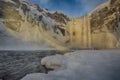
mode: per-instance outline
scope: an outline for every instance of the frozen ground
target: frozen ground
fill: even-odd
[[[67,53],[64,55],[56,55],[43,58],[41,62],[43,66],[44,65],[48,68],[56,69],[53,71],[48,72],[48,74],[40,73],[34,73],[26,75],[25,77],[20,80],[120,80],[120,50],[97,50],[99,51],[91,50],[83,50],[81,51],[77,51],[69,53]]]

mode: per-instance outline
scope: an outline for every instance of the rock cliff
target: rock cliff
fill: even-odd
[[[89,13],[84,16],[76,18],[70,18],[63,13],[62,12],[54,11],[49,11],[48,9],[44,9],[38,6],[39,5],[31,4],[29,3],[24,0],[1,0],[0,3],[0,17],[1,21],[7,29],[8,32],[13,36],[18,37],[26,41],[28,41],[36,43],[41,45],[41,44],[45,43],[50,44],[47,46],[51,46],[61,50],[65,50],[69,48],[76,49],[103,49],[120,48],[120,39],[119,41],[120,35],[120,7],[120,0],[110,0],[107,2],[98,6],[98,7]]]
[[[47,9],[40,8],[39,6],[35,4],[31,4],[25,1],[21,0],[15,1],[17,0],[0,0],[0,19],[2,23],[3,23],[7,30],[9,34],[10,34],[15,37],[19,38],[25,41],[30,41],[28,42],[35,43],[40,45],[44,45],[44,43],[47,43],[49,47],[51,44],[51,46],[56,48],[62,50],[66,49],[64,44],[60,44],[63,43],[65,41],[66,37],[64,37],[65,35],[65,30],[63,28],[66,23],[70,20],[66,15],[60,12],[55,11],[55,12],[47,10]]]
[[[79,48],[81,49],[82,47],[82,49],[86,48],[103,49],[120,48],[120,18],[120,0],[109,0],[109,1],[100,5],[95,9],[86,15],[82,17],[78,18],[75,18],[71,20],[68,24],[70,25],[70,34],[71,32],[70,36],[71,36],[70,38],[71,42],[70,42],[73,47]]]

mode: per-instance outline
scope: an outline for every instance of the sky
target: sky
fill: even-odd
[[[50,10],[55,11],[59,11],[63,12],[69,16],[70,17],[77,17],[82,16],[86,14],[92,10],[97,6],[102,3],[106,2],[108,0],[28,0],[31,2],[39,5],[40,7],[49,9]]]

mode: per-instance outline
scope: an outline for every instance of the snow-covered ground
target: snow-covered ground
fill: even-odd
[[[63,55],[57,55],[46,57],[41,60],[41,64],[46,66],[48,68],[56,69],[53,71],[48,72],[48,74],[40,73],[35,73],[26,75],[22,80],[120,80],[120,50],[100,50],[96,51],[94,50],[90,50],[86,51],[82,50],[81,51],[77,51],[69,53],[67,53]]]

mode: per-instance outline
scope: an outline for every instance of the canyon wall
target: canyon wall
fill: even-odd
[[[119,4],[120,6],[119,0],[113,1],[114,0],[109,0],[109,1],[103,4],[102,4],[95,9],[91,12],[86,15],[79,18],[75,18],[71,19],[72,20],[68,23],[70,35],[70,43],[73,48],[78,49],[109,49],[120,48],[120,34],[119,36],[120,32],[120,11]],[[115,4],[112,4],[113,3]]]
[[[66,39],[65,34],[65,30],[64,30],[60,27],[63,27],[69,19],[67,16],[60,12],[54,11],[56,12],[49,11],[45,9],[43,9],[38,6],[34,4],[31,4],[25,1],[20,1],[20,0],[16,2],[11,0],[12,1],[4,0],[6,1],[2,0],[0,2],[1,3],[0,7],[1,7],[0,11],[2,16],[0,17],[0,21],[3,23],[7,30],[9,34],[20,39],[24,41],[34,43],[32,44],[37,44],[41,46],[46,46],[51,48],[55,47],[57,49],[61,50],[65,50],[67,49],[63,43],[65,40]]]
[[[20,38],[21,40],[28,41],[34,44],[35,43],[42,46],[45,45],[51,47],[55,47],[55,48],[60,50],[76,49],[103,49],[120,48],[120,10],[119,6],[120,4],[120,0],[110,0],[107,2],[103,4],[102,4],[92,11],[84,16],[76,18],[70,18],[68,17],[64,14],[60,12],[56,11],[50,11],[47,9],[40,8],[38,5],[31,4],[25,1],[17,0],[19,1],[11,0],[1,0],[0,3],[0,21],[3,23],[7,30],[12,36]]]

